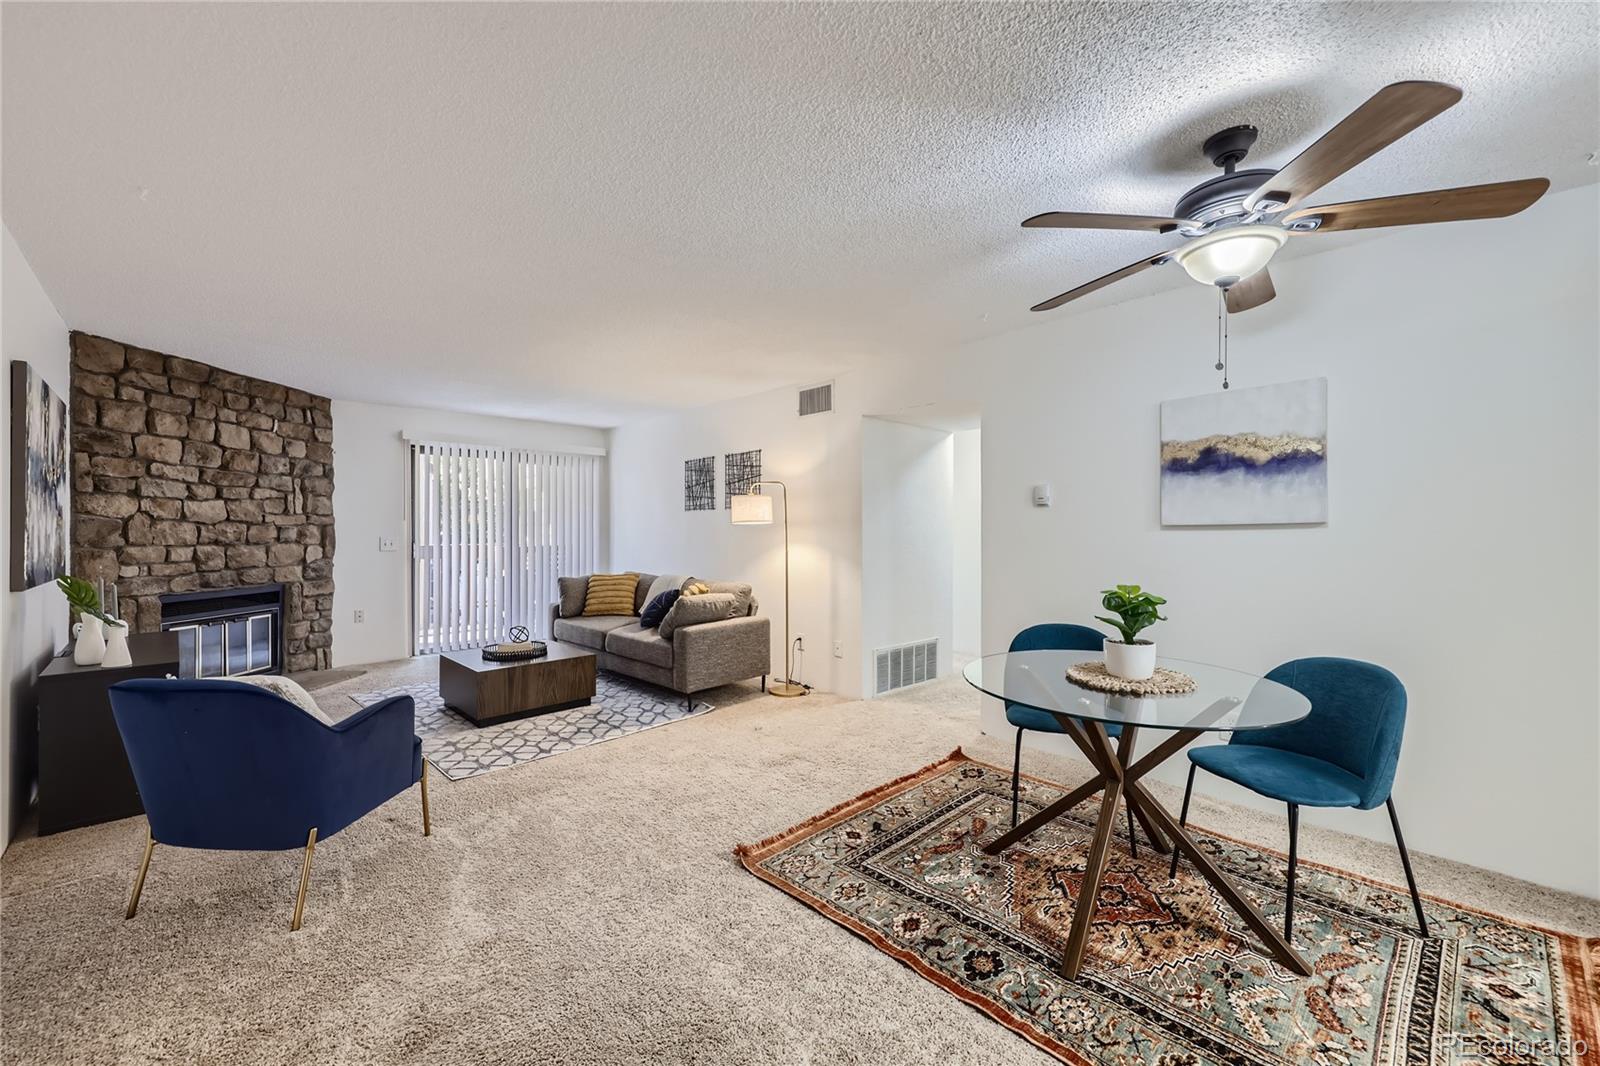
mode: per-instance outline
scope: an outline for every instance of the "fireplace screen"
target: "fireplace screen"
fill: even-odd
[[[189,593],[162,597],[162,628],[179,635],[180,676],[188,678],[215,678],[281,671],[283,662],[282,631],[283,590],[281,584],[203,593]]]
[[[263,613],[236,619],[170,627],[179,636],[180,676],[194,678],[224,677],[271,671],[274,664],[274,613]]]

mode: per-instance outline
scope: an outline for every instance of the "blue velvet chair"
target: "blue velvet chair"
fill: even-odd
[[[1102,651],[1105,637],[1101,632],[1086,626],[1064,623],[1045,623],[1028,627],[1015,635],[1008,650],[1014,652],[1046,650]],[[1011,824],[1014,828],[1018,821],[1020,785],[1020,756],[1024,732],[1028,730],[1058,734],[1065,733],[1055,716],[1047,712],[1006,700],[1005,711],[1008,723],[1016,727],[1012,788],[1013,796]],[[1128,806],[1130,849],[1137,855],[1137,846],[1133,820],[1135,812]],[[1104,727],[1108,737],[1117,738],[1122,733],[1119,725],[1109,724]]]
[[[119,683],[108,689],[114,714],[148,819],[147,842],[125,916],[135,915],[155,844],[221,850],[305,850],[291,931],[300,927],[316,841],[329,837],[420,781],[424,836],[431,834],[425,762],[414,730],[414,701],[407,695],[379,701],[331,727],[277,694],[235,681],[138,679]]]
[[[1343,658],[1319,657],[1294,660],[1275,668],[1265,676],[1308,697],[1313,707],[1307,718],[1284,726],[1233,733],[1228,743],[1189,750],[1191,765],[1179,823],[1185,824],[1197,767],[1271,798],[1287,803],[1289,846],[1284,932],[1291,938],[1297,853],[1298,817],[1300,806],[1370,809],[1386,804],[1422,936],[1427,936],[1426,921],[1391,794],[1403,733],[1407,702],[1405,689],[1394,673],[1374,664]],[[1175,877],[1178,857],[1174,852],[1171,872]]]

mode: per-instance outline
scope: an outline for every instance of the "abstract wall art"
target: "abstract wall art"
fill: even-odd
[[[748,494],[756,482],[761,479],[762,462],[760,449],[726,454],[724,458],[725,466],[725,508],[732,509],[731,496]]]
[[[11,590],[19,591],[52,582],[67,569],[67,521],[69,461],[67,407],[25,360],[11,362]]]
[[[684,511],[715,510],[715,456],[706,456],[686,460],[684,466]]]
[[[1166,526],[1316,524],[1327,522],[1327,379],[1319,378],[1168,401],[1161,404],[1161,521]]]

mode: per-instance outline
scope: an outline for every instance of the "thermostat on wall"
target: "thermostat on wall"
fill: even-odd
[[[1047,483],[1033,485],[1032,495],[1033,503],[1036,507],[1049,507],[1052,502],[1051,486]]]

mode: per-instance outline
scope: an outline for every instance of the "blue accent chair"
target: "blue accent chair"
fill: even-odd
[[[1019,652],[1045,650],[1102,651],[1105,635],[1090,627],[1065,623],[1044,623],[1029,627],[1019,632],[1010,643],[1009,652]],[[1016,727],[1012,788],[1013,796],[1011,824],[1014,828],[1018,821],[1020,784],[1020,756],[1024,731],[1029,730],[1063,735],[1064,731],[1054,714],[1010,701],[1005,701],[1005,711],[1008,723]],[[1134,811],[1128,807],[1130,849],[1137,855],[1137,845],[1133,819]],[[1108,737],[1120,737],[1120,725],[1109,724],[1104,727]]]
[[[1189,750],[1191,765],[1179,823],[1185,825],[1196,767],[1287,804],[1290,841],[1284,931],[1291,938],[1300,806],[1370,809],[1386,805],[1422,935],[1427,937],[1427,924],[1391,794],[1400,750],[1407,705],[1406,691],[1397,677],[1382,666],[1351,659],[1318,657],[1294,660],[1276,667],[1265,676],[1305,695],[1313,706],[1308,717],[1287,725],[1232,734],[1228,743]],[[1171,871],[1175,877],[1178,857],[1175,851]]]
[[[113,712],[148,819],[147,842],[125,916],[134,917],[155,844],[219,850],[305,850],[291,931],[300,928],[315,845],[420,781],[424,835],[431,835],[425,763],[414,726],[414,700],[406,695],[379,701],[331,727],[271,691],[234,681],[138,679],[121,682],[108,689]]]

